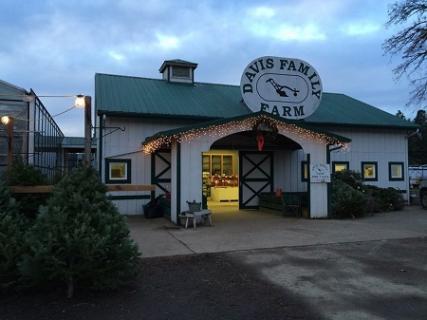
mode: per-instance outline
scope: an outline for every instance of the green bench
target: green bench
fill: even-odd
[[[261,193],[259,196],[259,208],[264,208],[281,211],[284,215],[289,216],[293,216],[302,217],[302,208],[306,206],[306,192],[287,192],[283,193],[280,197],[277,197],[275,193],[271,192],[267,193]]]

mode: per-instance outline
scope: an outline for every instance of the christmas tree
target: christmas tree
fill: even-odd
[[[26,226],[26,221],[19,211],[15,199],[11,197],[9,190],[3,183],[0,183],[0,284],[1,288],[6,288],[11,286],[17,282],[19,275],[17,264],[24,249],[24,234]]]
[[[80,168],[64,178],[55,186],[52,196],[49,200],[47,206],[41,208],[34,225],[27,234],[26,238],[29,248],[29,254],[25,255],[21,264],[21,270],[26,279],[36,283],[51,282],[58,282],[66,285],[68,298],[73,296],[75,286],[87,286],[95,288],[116,287],[135,273],[137,268],[139,254],[136,245],[130,237],[128,227],[124,217],[119,214],[115,206],[106,198],[106,187],[100,181],[95,171],[90,168]]]

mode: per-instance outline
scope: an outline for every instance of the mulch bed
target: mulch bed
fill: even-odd
[[[35,319],[71,319],[75,320],[86,319],[101,320],[114,319],[201,319],[205,320],[212,319],[318,319],[317,315],[297,297],[267,282],[254,271],[223,254],[206,254],[189,256],[143,259],[141,263],[142,275],[131,284],[116,291],[102,292],[94,292],[77,288],[74,299],[66,299],[64,290],[43,290],[15,293],[0,296],[0,320]]]

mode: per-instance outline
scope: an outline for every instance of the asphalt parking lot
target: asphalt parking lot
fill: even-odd
[[[369,241],[340,244],[335,244],[247,251],[228,253],[227,255],[238,262],[250,267],[258,273],[260,277],[290,293],[294,299],[308,305],[314,314],[324,319],[335,319],[350,320],[354,319],[379,320],[427,319],[427,238]]]
[[[425,320],[427,312],[427,238],[412,238],[408,239],[380,240],[337,244],[311,245],[307,246],[252,250],[224,253],[195,254],[141,259],[141,276],[121,289],[104,292],[92,292],[78,288],[74,299],[67,299],[63,287],[52,290],[37,290],[0,295],[0,320],[30,320],[51,319],[74,320],[92,319],[96,320],[179,319],[237,319],[256,320],[260,319],[351,320]]]

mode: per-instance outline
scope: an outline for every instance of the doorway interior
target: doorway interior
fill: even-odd
[[[230,209],[239,209],[239,156],[238,151],[226,149],[216,149],[202,153],[202,161],[203,197],[207,203],[207,208],[212,209],[217,209],[226,207]]]

